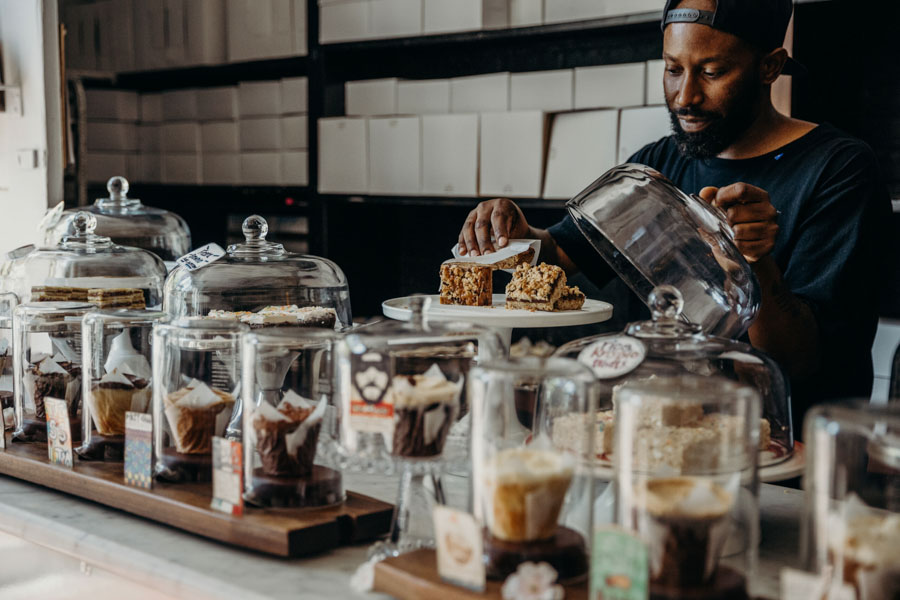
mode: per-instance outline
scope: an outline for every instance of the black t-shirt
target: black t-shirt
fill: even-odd
[[[883,263],[884,237],[891,210],[886,190],[879,178],[875,156],[869,146],[829,125],[820,125],[805,135],[771,153],[748,159],[689,159],[681,155],[671,135],[645,147],[628,160],[654,167],[687,193],[698,193],[705,186],[723,187],[741,181],[768,191],[772,203],[781,213],[778,219],[779,229],[772,254],[792,292],[810,305],[817,319],[823,359],[816,375],[804,381],[792,381],[795,428],[801,427],[799,419],[809,405],[828,398],[870,396],[872,381],[871,347],[877,325],[877,299],[884,278]],[[580,232],[570,217],[550,228],[552,236],[584,274],[597,286],[602,286],[615,275]],[[630,298],[615,308],[626,321],[643,318],[646,313],[638,299],[629,290]],[[613,286],[625,287],[618,279]]]

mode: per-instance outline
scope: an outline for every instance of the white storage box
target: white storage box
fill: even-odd
[[[281,167],[282,169],[281,184],[291,186],[304,186],[308,185],[308,152],[304,150],[302,151],[290,151],[282,153]]]
[[[185,64],[214,64],[225,63],[227,56],[226,29],[226,11],[225,0],[185,0],[184,8],[185,12],[186,35]]]
[[[422,33],[423,21],[423,13],[422,0],[369,0],[371,37],[381,38],[417,36]]]
[[[87,151],[102,151],[106,150],[129,151],[136,151],[139,147],[137,130],[134,124],[130,123],[95,121],[88,121],[87,126]]]
[[[420,121],[419,117],[398,117],[394,118],[371,118],[368,122],[369,194],[403,195],[420,193],[421,188],[421,156]]]
[[[574,71],[570,69],[538,72],[515,73],[510,76],[510,110],[542,110],[550,112],[571,110],[573,106],[574,80]]]
[[[242,151],[255,150],[277,150],[282,148],[281,121],[280,117],[263,117],[261,118],[242,118],[239,123],[240,133],[240,146]]]
[[[445,114],[450,112],[450,79],[439,79],[437,80],[407,81],[400,81],[397,86],[398,114]]]
[[[359,118],[327,118],[318,120],[318,192],[323,193],[366,193],[368,189],[367,130],[367,120]]]
[[[432,195],[457,196],[477,196],[478,190],[479,117],[475,114],[451,114],[449,115],[426,115],[421,118],[422,136],[422,193]]]
[[[319,10],[320,42],[324,44],[366,39],[371,37],[369,1],[347,1],[321,4]]]
[[[199,153],[201,148],[200,141],[200,124],[196,122],[180,122],[176,123],[166,123],[161,126],[162,148],[164,153]]]
[[[227,7],[228,20],[227,39],[229,61],[256,60],[306,54],[305,17],[305,2],[301,0],[228,0]],[[295,30],[302,27],[302,31]]]
[[[281,108],[282,114],[305,114],[308,109],[308,81],[306,77],[298,77],[296,78],[285,78],[281,80]]]
[[[622,64],[575,68],[575,108],[617,108],[643,105],[644,101],[645,69],[645,63],[628,63]]]
[[[605,172],[616,165],[618,120],[618,110],[604,110],[566,113],[556,115],[553,120],[544,186],[543,198],[567,199],[572,197]]]
[[[391,115],[397,114],[397,97],[398,79],[393,78],[357,81],[349,81],[345,83],[345,115],[350,116],[368,116]]]
[[[240,155],[237,153],[206,153],[202,156],[203,172],[203,180],[205,184],[218,185],[233,185],[241,183],[241,166]]]
[[[167,154],[163,156],[163,165],[162,182],[168,184],[198,184],[202,183],[202,172],[201,157],[199,154],[187,153],[179,153],[175,154]]]
[[[140,122],[151,123],[163,122],[162,93],[145,93],[140,95]]]
[[[147,153],[143,152],[137,155],[138,167],[135,180],[144,183],[158,183],[162,182],[162,156],[158,153]]]
[[[201,124],[201,146],[203,154],[210,153],[222,153],[224,152],[236,154],[240,149],[239,139],[239,130],[237,121],[223,121],[221,122],[207,122]]]
[[[482,114],[480,120],[480,175],[479,192],[480,196],[539,197],[542,190],[547,129],[545,112],[537,111],[494,113]]]
[[[91,120],[96,119],[135,122],[139,117],[139,98],[136,92],[113,90],[85,90],[86,117]]]
[[[156,123],[142,123],[137,126],[138,147],[141,153],[158,153],[162,150],[161,137],[161,126]]]
[[[508,0],[424,0],[424,19],[423,28],[424,34],[502,28],[509,26],[509,13]]]
[[[238,115],[238,88],[234,85],[224,87],[202,88],[196,91],[197,97],[197,118],[202,121],[223,120],[235,119]]]
[[[176,90],[164,92],[162,96],[163,119],[167,121],[197,120],[197,90],[193,89],[187,89],[185,90]]]
[[[542,25],[543,21],[544,0],[509,0],[509,27],[521,27]]]
[[[664,89],[665,60],[654,60],[646,62],[645,105],[659,105],[666,104]]]
[[[281,126],[282,148],[290,150],[304,150],[308,148],[308,123],[306,115],[298,115],[281,117]]]
[[[88,152],[86,156],[86,174],[88,182],[97,183],[105,183],[112,177],[118,175],[123,175],[127,178],[129,176],[128,169],[128,164],[126,160],[126,154],[121,152]]]
[[[663,138],[671,133],[671,125],[669,113],[666,106],[651,107],[627,109],[620,111],[619,136],[619,147],[617,161],[621,163],[626,162],[635,153],[648,144]]]
[[[245,152],[240,155],[242,183],[250,185],[279,185],[281,177],[281,156],[279,153],[267,152]]]
[[[499,73],[455,78],[451,80],[451,112],[456,113],[505,111],[509,109],[509,97],[510,73]]]
[[[238,87],[239,91],[239,112],[241,116],[276,116],[282,113],[281,100],[281,83],[279,79],[274,81],[261,81],[241,82]]]

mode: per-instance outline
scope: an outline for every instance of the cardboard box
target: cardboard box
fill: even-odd
[[[308,121],[306,115],[298,115],[294,116],[287,116],[281,117],[282,144],[281,148],[292,150],[304,150],[308,148]]]
[[[399,195],[420,193],[421,187],[421,154],[420,121],[419,117],[398,117],[394,118],[372,118],[368,120],[369,194]]]
[[[121,151],[138,151],[139,144],[137,130],[133,123],[98,121],[88,121],[87,126],[87,151],[96,151],[112,150]]]
[[[319,10],[320,42],[324,44],[367,39],[371,37],[369,1],[348,1],[324,4],[320,5]]]
[[[507,0],[424,0],[424,9],[423,32],[427,34],[488,29],[504,28],[509,26],[509,8]]]
[[[196,122],[179,122],[177,123],[166,123],[161,126],[162,146],[163,153],[199,153],[201,149],[200,132],[200,124]]]
[[[241,179],[243,184],[250,185],[267,185],[272,186],[280,184],[281,174],[282,169],[281,164],[281,155],[276,152],[244,152],[240,154],[241,170]]]
[[[239,103],[239,113],[241,117],[250,116],[276,116],[282,113],[281,100],[281,83],[279,79],[272,81],[261,81],[241,82],[238,87]]]
[[[202,176],[205,184],[220,185],[235,185],[241,183],[241,166],[240,155],[237,153],[204,153],[202,157],[202,163],[203,167]]]
[[[140,122],[151,123],[163,122],[162,93],[145,93],[140,95]]]
[[[224,87],[203,88],[196,90],[197,100],[197,118],[202,121],[225,120],[236,119],[238,115],[238,86],[226,86]]]
[[[89,89],[85,91],[86,115],[89,120],[110,120],[136,122],[139,118],[139,98],[136,92],[113,90]]]
[[[664,106],[627,109],[620,111],[618,153],[617,161],[621,164],[625,162],[635,153],[648,144],[671,134],[671,124],[668,109]]]
[[[201,146],[203,154],[212,153],[232,153],[236,155],[240,148],[239,128],[237,121],[223,121],[221,122],[207,122],[201,124]]]
[[[308,185],[308,151],[290,151],[282,153],[281,165],[282,169],[281,184],[291,186],[304,186]]]
[[[306,77],[297,77],[295,78],[287,78],[281,79],[281,108],[282,114],[305,114],[308,110],[308,81]]]
[[[456,113],[479,112],[494,112],[505,111],[509,109],[509,99],[510,73],[499,73],[455,78],[451,79],[451,112]]]
[[[198,184],[202,183],[202,171],[201,158],[200,154],[188,153],[176,153],[163,155],[163,163],[162,182],[168,184]]]
[[[186,0],[184,5],[186,30],[185,63],[190,65],[203,64],[218,64],[226,62],[227,58],[226,21],[226,11],[225,0]]]
[[[126,158],[126,154],[121,152],[88,152],[86,156],[86,176],[88,181],[92,183],[101,183],[105,184],[111,177],[119,175],[129,176]]]
[[[617,164],[618,110],[602,110],[557,114],[553,120],[543,193],[543,198],[569,199],[581,191],[605,172]]]
[[[197,104],[197,90],[193,89],[186,89],[163,92],[162,97],[162,101],[163,117],[165,121],[196,120],[198,115]]]
[[[432,195],[455,196],[477,196],[478,190],[479,116],[475,114],[450,114],[448,115],[426,115],[421,118],[422,136],[422,193]]]
[[[345,115],[350,116],[366,116],[397,115],[397,98],[398,78],[385,78],[379,79],[356,81],[349,81],[345,83]]]
[[[368,145],[367,120],[358,118],[342,118],[327,118],[318,120],[318,192],[323,193],[366,193],[368,189]]]
[[[137,125],[138,150],[142,153],[158,153],[162,150],[161,135],[161,126],[156,123],[142,123]]]
[[[450,79],[438,79],[436,80],[406,81],[400,81],[397,86],[398,114],[446,114],[450,112]]]
[[[575,68],[575,109],[592,108],[617,108],[643,105],[644,99],[645,72],[646,68],[645,63],[628,63],[622,64]]]
[[[162,156],[158,153],[145,153],[143,152],[137,155],[138,167],[136,174],[136,181],[144,183],[158,183],[162,182]]]
[[[571,110],[573,106],[574,86],[574,71],[570,69],[537,72],[513,73],[510,78],[510,110],[542,110],[551,112]]]
[[[541,25],[543,22],[544,0],[509,0],[509,27],[524,27]]]
[[[664,88],[665,60],[654,60],[646,62],[645,101],[645,105],[661,105],[666,104]]]
[[[480,172],[479,195],[494,197],[540,197],[542,190],[547,129],[546,116],[541,110],[503,113],[485,113],[480,116]]]
[[[375,38],[382,38],[416,36],[422,34],[423,20],[423,13],[422,0],[370,0],[369,4],[370,16],[370,26],[371,36]]]
[[[278,150],[282,148],[281,118],[277,117],[261,117],[259,118],[243,118],[239,121],[240,137],[240,147],[242,151],[261,150]]]
[[[228,56],[230,61],[257,60],[306,54],[305,16],[306,6],[303,0],[227,0],[227,38]],[[303,28],[302,32],[295,31],[295,28]]]

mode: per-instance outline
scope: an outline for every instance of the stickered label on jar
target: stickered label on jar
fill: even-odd
[[[351,360],[352,377],[351,382],[351,397],[349,409],[350,425],[353,430],[360,432],[375,432],[385,434],[386,438],[391,438],[393,433],[394,413],[393,399],[391,394],[390,357],[376,352],[367,352],[361,355],[352,355]]]
[[[632,371],[642,363],[646,356],[647,351],[645,345],[638,339],[624,335],[617,335],[602,338],[584,348],[579,354],[577,360],[590,368],[598,379],[611,379],[619,377]]]
[[[177,265],[181,266],[190,271],[195,271],[225,256],[226,252],[218,244],[210,243],[192,251],[176,260]]]

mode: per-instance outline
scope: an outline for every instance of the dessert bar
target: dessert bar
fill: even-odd
[[[557,302],[566,288],[566,275],[560,267],[542,263],[536,266],[520,265],[515,271],[512,279],[506,288],[506,309],[523,309],[533,311],[553,311]]]
[[[492,289],[493,283],[491,266],[473,263],[450,262],[441,265],[440,274],[441,281],[440,292],[440,304],[447,304],[475,306],[492,306]]]

